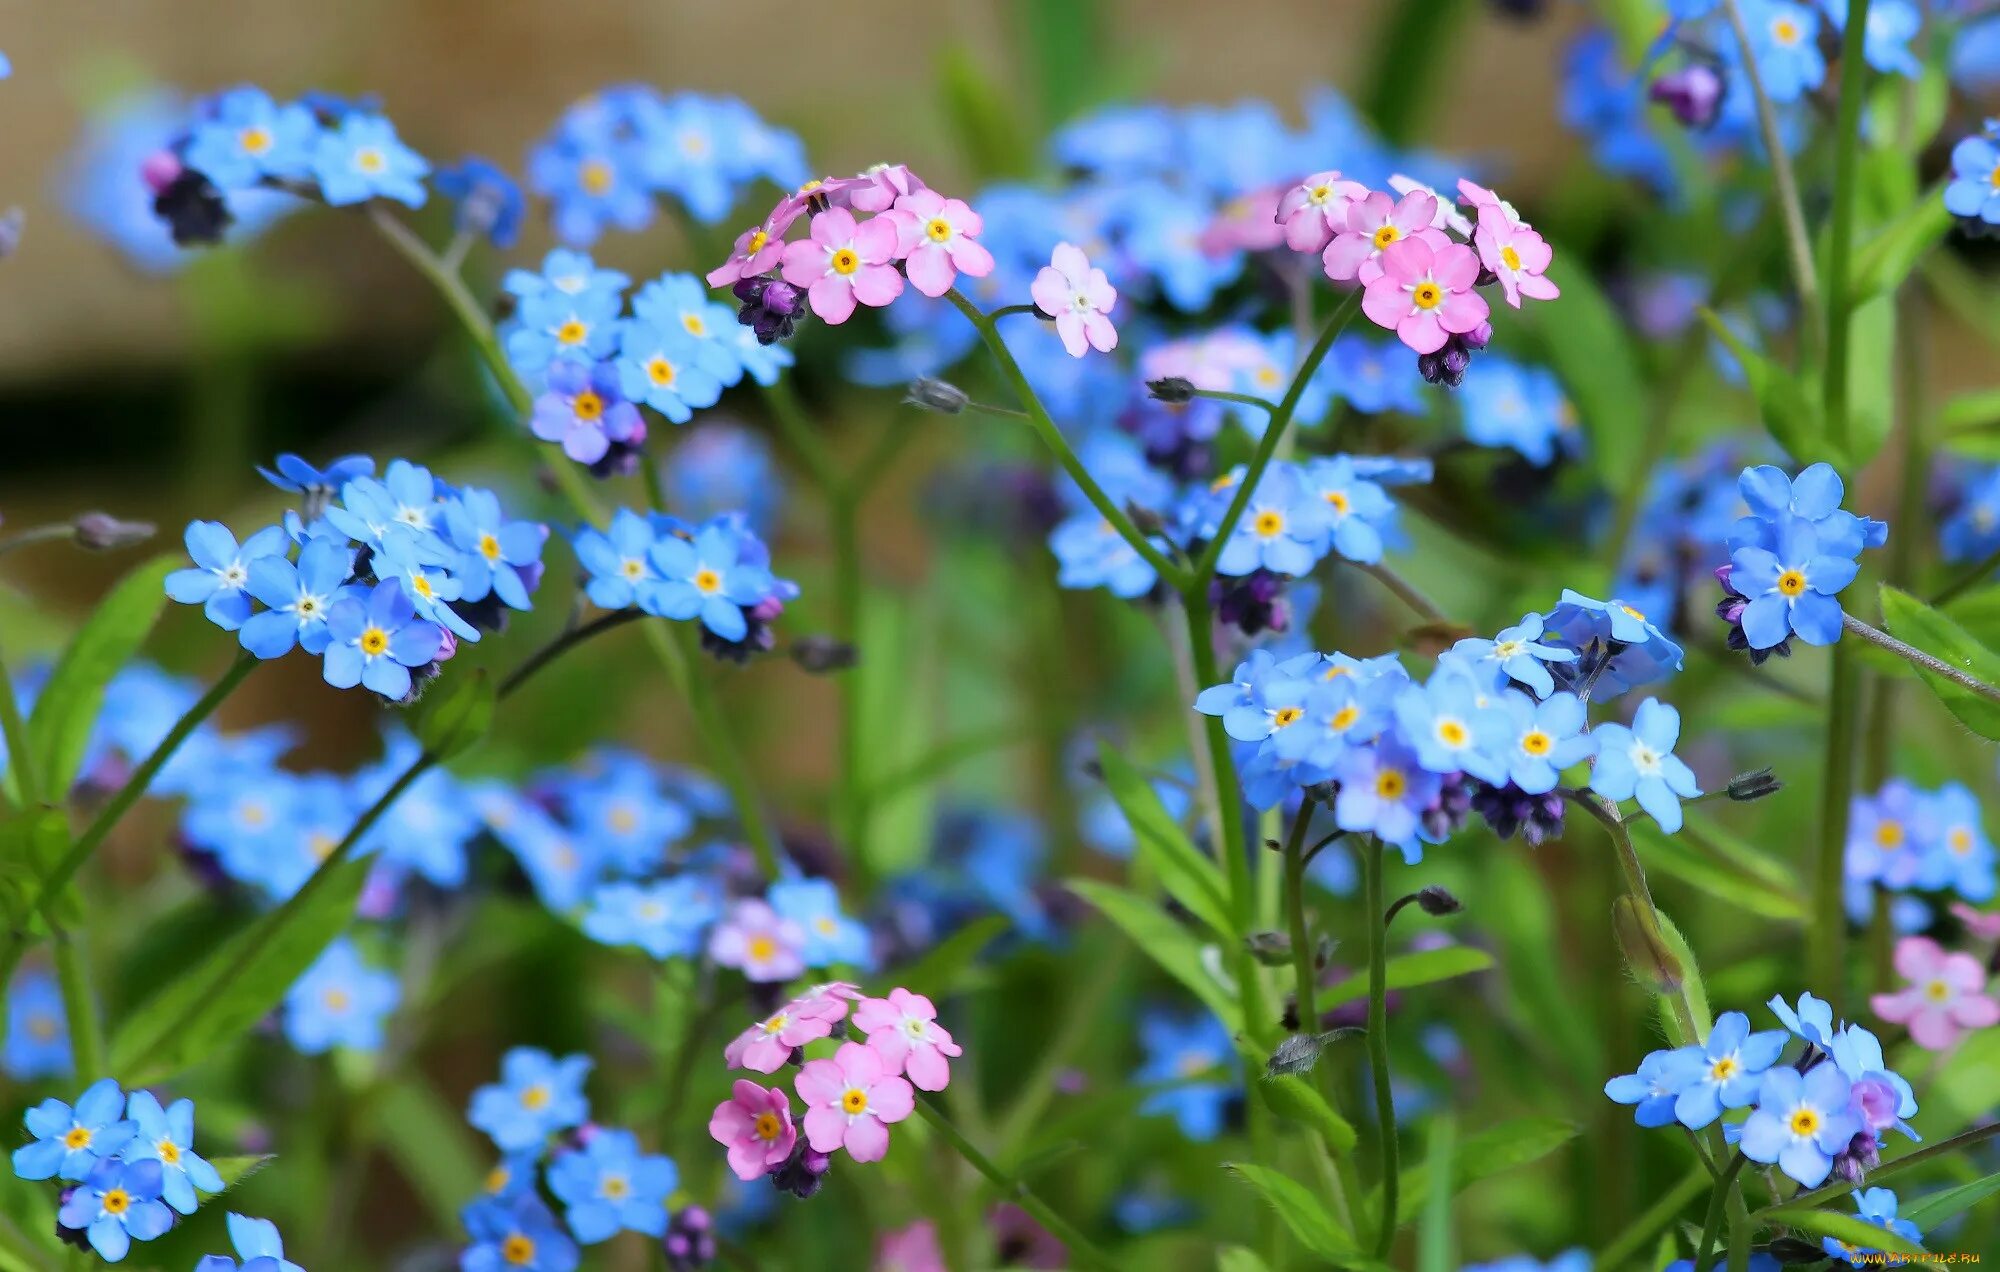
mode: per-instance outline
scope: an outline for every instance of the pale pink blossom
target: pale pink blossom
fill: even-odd
[[[866,996],[859,987],[849,982],[835,981],[811,986],[789,1005],[797,1013],[811,1013],[836,1022],[845,1018],[850,1003],[857,1002]]]
[[[1031,287],[1031,296],[1039,309],[1054,318],[1057,331],[1067,351],[1074,357],[1084,357],[1088,347],[1106,353],[1117,345],[1117,332],[1108,316],[1118,297],[1102,269],[1092,267],[1082,250],[1065,241],[1054,249],[1050,265],[1040,269]]]
[[[765,902],[755,899],[738,900],[709,937],[708,954],[720,966],[739,969],[753,982],[783,982],[804,972],[802,952],[806,934],[795,921],[781,917]]]
[[[783,254],[783,279],[789,284],[807,288],[810,307],[819,318],[833,326],[848,320],[858,303],[876,307],[888,305],[903,291],[903,278],[892,265],[899,241],[895,222],[878,216],[858,225],[850,211],[835,206],[812,216],[809,239],[789,244]]]
[[[830,1035],[839,1018],[812,1008],[802,1010],[800,1001],[796,1000],[780,1008],[770,1016],[751,1025],[724,1048],[725,1065],[731,1069],[743,1068],[767,1074],[775,1073],[789,1061],[795,1049]]]
[[[877,1244],[873,1272],[950,1272],[939,1242],[936,1225],[931,1220],[918,1220],[903,1228],[884,1233]]]
[[[924,296],[941,297],[953,286],[959,272],[976,279],[990,274],[995,265],[991,253],[975,240],[983,227],[982,218],[960,199],[947,199],[932,190],[924,189],[900,197],[887,217],[896,225],[899,238],[898,250],[904,261],[909,280]]]
[[[1558,286],[1543,276],[1552,258],[1552,250],[1540,235],[1526,226],[1510,222],[1506,213],[1496,206],[1488,205],[1480,209],[1474,240],[1482,264],[1496,276],[1508,303],[1518,309],[1522,296],[1540,300],[1552,300],[1560,295]]]
[[[1285,243],[1285,228],[1277,213],[1286,187],[1270,186],[1237,197],[1224,204],[1198,237],[1197,246],[1203,254],[1212,257],[1223,257],[1239,251],[1269,251]]]
[[[825,177],[809,179],[795,191],[781,199],[772,212],[772,218],[781,220],[787,226],[800,215],[808,211],[823,211],[830,207],[846,207],[854,192],[874,185],[869,177],[863,175],[846,178]]]
[[[1913,936],[1900,939],[1893,954],[1896,971],[1912,984],[1893,994],[1872,995],[1870,1005],[1881,1019],[1906,1025],[1914,1042],[1928,1050],[1941,1051],[1953,1046],[1965,1032],[2000,1023],[2000,1001],[1984,993],[1987,972],[1977,959],[1966,953],[1945,951],[1929,937]]]
[[[1421,355],[1442,349],[1450,335],[1470,333],[1486,322],[1490,311],[1485,301],[1472,290],[1479,272],[1479,260],[1471,248],[1452,242],[1437,250],[1421,236],[1393,243],[1381,254],[1382,273],[1366,287],[1362,302],[1363,312],[1378,325],[1395,331],[1403,343]]]
[[[1451,230],[1468,238],[1472,231],[1472,223],[1433,187],[1399,172],[1390,176],[1388,180],[1389,187],[1399,195],[1407,195],[1413,192],[1422,192],[1430,195],[1438,201],[1432,220],[1431,227],[1440,231]]]
[[[731,1098],[715,1107],[708,1126],[710,1136],[727,1148],[727,1163],[740,1180],[753,1181],[788,1159],[798,1136],[790,1112],[790,1099],[783,1089],[763,1087],[754,1082],[740,1079],[733,1084]]]
[[[778,224],[774,217],[759,225],[750,227],[736,238],[730,258],[705,276],[710,287],[728,286],[743,278],[765,274],[779,266],[786,246],[783,236],[790,223]]]
[[[1283,224],[1286,244],[1296,252],[1322,252],[1335,235],[1347,227],[1349,205],[1370,193],[1364,185],[1340,177],[1339,171],[1329,170],[1310,175],[1284,192],[1275,213],[1275,219]]]
[[[1964,902],[1952,902],[1949,911],[1965,925],[1969,934],[1978,940],[1991,942],[2000,941],[2000,911],[1983,912]]]
[[[1348,204],[1344,226],[1323,251],[1322,264],[1327,276],[1334,281],[1358,280],[1366,287],[1381,274],[1381,253],[1392,245],[1414,237],[1423,239],[1437,250],[1451,244],[1448,237],[1431,227],[1437,200],[1426,192],[1413,192],[1396,201],[1382,192],[1370,192]]]
[[[892,1071],[904,1073],[917,1088],[932,1092],[945,1090],[950,1077],[947,1057],[957,1057],[963,1052],[946,1030],[936,1024],[936,1010],[930,999],[899,988],[892,989],[887,999],[865,998],[854,1009],[853,1023],[867,1035],[867,1045],[879,1054]]]
[[[804,1108],[803,1125],[809,1143],[816,1152],[829,1153],[845,1147],[857,1162],[879,1161],[885,1156],[889,1140],[888,1126],[909,1117],[914,1108],[914,1094],[908,1081],[890,1072],[877,1051],[851,1041],[842,1045],[832,1058],[807,1061],[794,1081]]]
[[[863,171],[856,179],[864,184],[852,186],[843,192],[847,206],[863,211],[882,212],[894,206],[899,198],[926,189],[926,184],[904,164],[876,164]]]
[[[1475,221],[1488,208],[1494,209],[1502,215],[1508,225],[1524,228],[1532,228],[1518,213],[1512,204],[1501,198],[1493,191],[1462,177],[1457,186],[1462,202],[1473,209]]]

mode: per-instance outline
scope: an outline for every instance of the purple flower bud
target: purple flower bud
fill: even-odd
[[[140,166],[140,175],[147,187],[156,195],[163,193],[182,173],[183,166],[179,158],[170,150],[162,149],[147,156]]]
[[[1682,125],[1697,130],[1707,130],[1717,121],[1726,88],[1726,80],[1713,65],[1705,61],[1697,61],[1679,70],[1660,76],[1650,86],[1648,95],[1652,101],[1666,106]]]

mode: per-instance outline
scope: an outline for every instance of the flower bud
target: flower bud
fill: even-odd
[[[1175,405],[1187,403],[1195,396],[1195,387],[1188,378],[1175,376],[1156,379],[1147,382],[1147,388],[1154,399],[1166,404]]]
[[[1456,896],[1442,886],[1432,885],[1420,890],[1416,895],[1418,904],[1426,914],[1436,917],[1454,914],[1463,910],[1463,905]]]
[[[1150,536],[1163,534],[1167,528],[1164,518],[1156,511],[1128,500],[1124,510],[1135,526],[1143,535]]]
[[[1245,946],[1257,962],[1265,966],[1279,967],[1289,964],[1292,956],[1292,946],[1288,934],[1272,931],[1251,933],[1244,940]]]
[[[183,169],[155,194],[153,206],[154,213],[167,223],[172,238],[176,245],[185,248],[219,243],[234,218],[219,191],[206,175],[193,169]]]
[[[1666,106],[1672,115],[1684,126],[1698,130],[1706,130],[1714,124],[1719,116],[1727,82],[1715,66],[1703,61],[1696,61],[1681,69],[1661,76],[1650,84],[1648,95],[1652,101]]]
[[[1740,802],[1749,802],[1769,796],[1782,789],[1783,783],[1775,777],[1772,768],[1766,767],[1737,775],[1731,779],[1726,788],[1727,798]]]
[[[157,528],[149,522],[125,521],[104,512],[92,511],[78,515],[73,522],[76,543],[87,550],[102,551],[115,550],[145,542],[154,536]]]
[[[854,667],[858,661],[858,650],[853,644],[825,635],[809,635],[796,639],[790,646],[790,655],[795,663],[808,673],[823,674],[845,670]]]
[[[1649,908],[1629,895],[1622,895],[1614,902],[1614,931],[1628,967],[1641,984],[1657,994],[1676,994],[1683,984],[1685,972],[1678,958],[1666,945]]]
[[[949,416],[961,414],[968,402],[968,395],[950,382],[923,376],[911,382],[907,387],[903,402],[908,405]]]

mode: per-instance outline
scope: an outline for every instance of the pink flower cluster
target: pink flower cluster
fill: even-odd
[[[1895,993],[1872,995],[1869,1005],[1881,1019],[1906,1026],[1913,1041],[1927,1050],[1942,1051],[1953,1047],[1965,1033],[2000,1023],[2000,1001],[1985,992],[1988,972],[1979,959],[1969,953],[1945,951],[1936,941],[1917,935],[1899,940],[1894,953],[1895,970],[1910,984]]]
[[[801,1106],[805,1145],[822,1157],[844,1148],[858,1162],[880,1161],[889,1146],[889,1126],[906,1119],[914,1109],[914,1088],[933,1092],[945,1090],[950,1078],[948,1059],[962,1054],[949,1033],[937,1023],[932,1001],[898,986],[885,998],[866,997],[854,984],[835,982],[815,987],[749,1027],[724,1049],[727,1066],[767,1074],[779,1072],[806,1044],[831,1037],[844,1022],[865,1037],[865,1042],[844,1041],[831,1056],[806,1060],[793,1081]],[[716,1107],[709,1124],[710,1136],[726,1147],[729,1167],[745,1182],[781,1170],[801,1149],[787,1093],[746,1079],[735,1082],[731,1098]]]
[[[1399,198],[1327,172],[1314,173],[1282,194],[1274,214],[1292,251],[1319,253],[1327,278],[1361,285],[1363,313],[1420,355],[1437,353],[1455,336],[1477,349],[1490,337],[1490,307],[1476,289],[1483,282],[1497,282],[1508,304],[1518,309],[1522,298],[1553,300],[1560,290],[1544,276],[1553,254],[1545,241],[1498,196],[1468,180],[1458,182],[1459,193],[1473,220],[1428,188],[1405,178],[1391,178]]]

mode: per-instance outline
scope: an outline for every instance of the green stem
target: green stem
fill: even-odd
[[[1296,1010],[1299,1031],[1308,1034],[1318,1033],[1320,1017],[1317,1008],[1315,955],[1305,911],[1305,835],[1315,803],[1307,798],[1294,817],[1285,849],[1285,877],[1287,916],[1294,963]]]
[[[1738,0],[1725,0],[1726,13],[1738,43],[1740,58],[1752,95],[1766,156],[1772,170],[1790,262],[1802,312],[1801,337],[1808,349],[1817,348],[1821,307],[1811,245],[1791,161],[1781,137],[1775,108],[1765,90]]]
[[[1367,844],[1356,848],[1364,879],[1364,924],[1367,932],[1370,988],[1367,1033],[1381,1163],[1381,1212],[1375,1244],[1375,1258],[1385,1260],[1395,1240],[1400,1185],[1399,1142],[1392,1094],[1386,1011],[1387,982],[1384,889],[1384,849],[1379,837],[1369,836]]]
[[[1660,1197],[1658,1201],[1597,1253],[1594,1266],[1609,1269],[1621,1268],[1640,1251],[1655,1234],[1672,1223],[1685,1207],[1697,1197],[1711,1180],[1709,1172],[1703,1166],[1696,1166],[1682,1181]]]
[[[1848,284],[1857,196],[1856,188],[1862,91],[1867,72],[1864,44],[1871,0],[1849,0],[1841,52],[1840,88],[1834,137],[1835,151],[1834,191],[1828,242],[1828,282],[1826,296],[1826,356],[1822,394],[1825,407],[1829,441],[1836,456],[1847,457],[1849,444],[1848,369],[1852,300]],[[1805,320],[1810,324],[1810,309]]]
[[[1118,1265],[1087,1239],[1084,1235],[1047,1205],[1023,1182],[1005,1172],[966,1138],[951,1122],[929,1094],[917,1093],[916,1112],[1005,1198],[1017,1204],[1067,1247],[1070,1256],[1078,1266],[1116,1272]]]
[[[0,556],[18,549],[42,543],[75,539],[76,527],[73,520],[36,526],[0,538]]]
[[[1922,1164],[1972,1148],[2000,1133],[2000,1120],[1929,1145],[1922,1149],[1882,1163],[1868,1173],[1867,1184],[1874,1185],[1893,1175]],[[1853,1191],[1858,1184],[1845,1181],[1837,1181],[1761,1208],[1754,1217],[1760,1217],[1780,1205],[1787,1209],[1818,1208]]]
[[[95,999],[91,992],[83,952],[69,933],[56,928],[52,936],[55,966],[70,1037],[75,1078],[86,1085],[110,1074],[106,1062],[102,1027]]]
[[[782,377],[764,388],[764,396],[778,430],[806,468],[812,479],[822,492],[830,496],[843,485],[830,452],[814,427],[789,378]]]
[[[833,825],[837,840],[845,848],[850,863],[866,877],[868,803],[862,794],[862,707],[859,668],[850,668],[835,676],[840,715]],[[861,640],[860,622],[864,588],[859,541],[859,502],[840,489],[829,490],[831,533],[834,562],[834,629],[838,637],[860,654]]]
[[[461,275],[430,249],[428,245],[379,201],[368,204],[368,218],[391,246],[430,281],[454,312],[516,411],[525,416],[533,407],[533,397],[515,374],[505,356],[489,316],[466,285]]]
[[[27,732],[26,725],[15,694],[12,675],[4,656],[0,652],[0,735],[5,737],[14,785],[22,808],[32,807],[41,797],[41,786]]]
[[[1746,1159],[1739,1150],[1733,1157],[1725,1172],[1714,1183],[1694,1266],[1699,1269],[1710,1268],[1710,1259],[1728,1199],[1735,1188],[1737,1178],[1745,1164]]]
[[[1653,927],[1648,937],[1657,947],[1665,949],[1661,926],[1661,916],[1651,893],[1641,860],[1622,816],[1614,803],[1593,793],[1564,790],[1564,794],[1574,803],[1588,812],[1605,827],[1612,842],[1628,894],[1642,906]],[[1701,1042],[1691,1001],[1682,982],[1671,1000],[1671,1007],[1689,1042]]]
[[[1114,502],[1091,475],[1045,409],[988,316],[955,289],[945,294],[977,329],[1026,411],[1032,428],[1089,501],[1105,519],[1163,579],[1176,588],[1185,590],[1187,573],[1168,559],[1136,526],[1127,513]]]
[[[1847,922],[1844,906],[1844,868],[1849,809],[1855,772],[1859,698],[1859,672],[1850,647],[1840,642],[1832,649],[1829,671],[1828,714],[1819,823],[1812,878],[1812,921],[1808,929],[1807,969],[1816,990],[1840,1012],[1845,1001]]]
[[[1386,588],[1424,621],[1431,624],[1449,624],[1450,619],[1427,595],[1391,568],[1380,563],[1347,562],[1380,582]]]
[[[1751,1237],[1751,1227],[1747,1205],[1739,1188],[1731,1191],[1728,1200],[1729,1238],[1727,1272],[1747,1272]]]
[[[699,652],[693,624],[677,624],[680,681],[698,734],[706,749],[706,758],[730,792],[742,827],[762,874],[770,881],[780,877],[777,841],[765,817],[746,766],[721,711],[710,678],[696,673],[687,663]],[[676,641],[663,642],[666,648],[676,648]]]
[[[1255,395],[1226,391],[1197,388],[1192,391],[1194,396],[1256,407],[1261,409],[1268,415],[1276,414],[1279,404]]]

